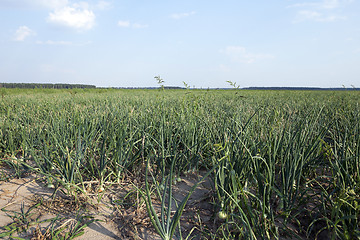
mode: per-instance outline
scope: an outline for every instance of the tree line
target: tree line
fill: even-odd
[[[79,88],[83,89],[88,88],[96,88],[96,86],[95,85],[77,84],[66,84],[58,83],[54,84],[48,83],[0,83],[0,88],[20,88],[24,89],[26,88],[33,89],[37,88],[56,89],[70,89]]]

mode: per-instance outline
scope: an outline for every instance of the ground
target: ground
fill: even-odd
[[[110,186],[102,193],[96,192],[96,184],[89,184],[90,190],[88,196],[78,196],[77,201],[65,195],[60,191],[54,193],[54,189],[47,188],[44,179],[33,176],[28,176],[20,179],[16,178],[0,182],[0,227],[0,234],[8,235],[13,231],[12,236],[17,236],[26,239],[50,239],[56,234],[60,235],[68,232],[69,236],[75,236],[83,230],[83,234],[75,239],[97,240],[102,239],[160,239],[154,230],[149,220],[146,210],[146,206],[136,188],[134,182],[125,182]],[[193,229],[193,234],[199,236],[198,239],[203,239],[208,227],[217,223],[214,212],[214,207],[211,203],[212,191],[208,181],[201,184],[192,195],[184,211],[181,221],[182,232],[185,237]],[[180,181],[174,186],[174,197],[180,202],[197,180],[199,176],[195,175],[182,176]],[[154,200],[155,208],[159,211],[160,203]]]

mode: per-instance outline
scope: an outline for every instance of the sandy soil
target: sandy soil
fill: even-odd
[[[86,227],[83,235],[76,238],[77,239],[91,240],[108,239],[160,239],[154,232],[147,215],[145,205],[142,201],[141,198],[131,186],[126,184],[114,186],[106,190],[106,193],[99,198],[100,194],[89,194],[91,198],[83,199],[84,206],[76,206],[68,199],[59,192],[57,192],[56,197],[53,196],[54,190],[45,187],[44,182],[32,176],[20,179],[12,179],[6,182],[0,182],[0,209],[6,209],[0,211],[0,234],[5,231],[4,227],[14,223],[14,219],[6,214],[13,215],[15,211],[19,217],[22,210],[24,214],[32,206],[40,202],[40,205],[30,211],[32,215],[28,214],[26,218],[30,223],[27,232],[12,235],[28,239],[46,239],[41,237],[49,228],[50,222],[35,223],[48,219],[53,219],[57,216],[62,218],[55,227],[65,226],[70,229],[71,222],[75,222],[76,214],[80,212],[88,216],[92,216],[98,220]],[[184,212],[181,222],[182,229],[184,234],[188,233],[196,225],[198,230],[205,225],[209,226],[214,224],[213,215],[213,207],[210,203],[210,187],[207,181],[198,187],[191,197]],[[189,190],[197,180],[197,175],[184,177],[174,188],[174,196],[179,202],[187,194]],[[158,209],[159,204],[155,204]]]

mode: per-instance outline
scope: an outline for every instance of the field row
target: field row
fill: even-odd
[[[109,183],[120,183],[126,179],[141,180],[144,185],[139,191],[147,205],[148,213],[155,229],[164,240],[182,234],[177,227],[182,211],[182,203],[178,205],[176,215],[171,214],[172,182],[188,172],[208,172],[211,183],[214,203],[214,218],[222,219],[215,229],[193,232],[198,238],[249,239],[271,239],[285,237],[340,239],[360,239],[360,92],[300,91],[187,90],[98,90],[18,90],[10,89],[2,92],[2,100],[0,104],[0,158],[3,166],[10,166],[17,178],[29,171],[44,177],[49,187],[62,188],[67,195],[76,197],[79,193],[86,194],[86,182],[97,182],[99,190],[103,191]],[[151,205],[155,194],[162,203],[162,212],[157,214]]]

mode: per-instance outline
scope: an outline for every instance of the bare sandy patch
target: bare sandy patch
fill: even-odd
[[[80,196],[76,201],[58,191],[54,194],[54,189],[47,188],[45,182],[34,176],[0,182],[0,236],[13,230],[12,236],[27,239],[50,239],[53,234],[62,234],[61,231],[76,232],[79,227],[79,233],[84,232],[75,239],[91,240],[109,239],[160,239],[154,230],[149,220],[145,205],[134,184],[130,182],[111,186],[107,188],[105,193],[99,195],[95,186],[88,196]],[[191,232],[200,236],[204,226],[214,226],[214,208],[211,202],[212,193],[208,181],[199,186],[190,198],[181,219],[181,227],[184,237]],[[181,202],[191,188],[198,180],[196,174],[182,178],[174,187],[174,197],[177,202]],[[159,202],[154,200],[154,207],[159,211]],[[202,236],[195,239],[206,239]]]

